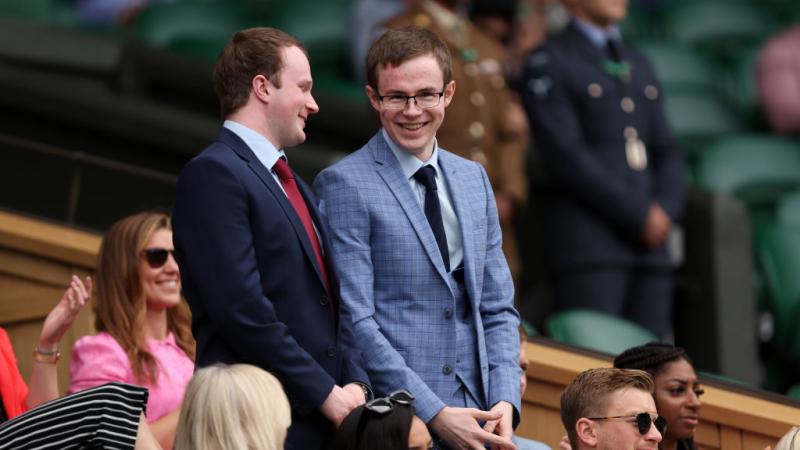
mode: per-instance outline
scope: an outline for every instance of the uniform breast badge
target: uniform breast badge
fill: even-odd
[[[624,133],[626,140],[625,148],[627,163],[634,170],[641,171],[646,169],[648,164],[648,160],[646,151],[646,147],[643,141],[639,139],[637,130],[630,126],[625,128]]]

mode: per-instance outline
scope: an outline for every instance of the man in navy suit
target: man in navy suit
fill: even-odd
[[[225,121],[216,141],[186,165],[179,178],[174,209],[174,240],[186,298],[191,306],[198,368],[218,362],[252,364],[274,373],[281,381],[292,406],[292,422],[286,442],[286,449],[327,449],[332,431],[355,407],[363,403],[369,391],[367,377],[353,341],[350,316],[339,305],[339,286],[324,224],[319,220],[315,199],[309,187],[290,169],[282,149],[300,144],[305,140],[304,128],[308,116],[319,111],[311,92],[312,84],[309,62],[301,43],[285,33],[271,28],[253,28],[236,33],[221,54],[214,70],[214,85]]]

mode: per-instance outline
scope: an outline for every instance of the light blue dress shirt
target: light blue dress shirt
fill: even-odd
[[[286,194],[280,179],[274,169],[274,165],[280,157],[288,160],[283,150],[278,149],[265,137],[251,128],[231,120],[225,120],[223,126],[231,131],[243,140],[247,146],[251,149],[263,166],[268,169],[273,178],[284,194]],[[312,221],[315,232],[320,243],[322,243],[317,224]],[[324,247],[322,250],[324,255]]]
[[[599,27],[586,21],[574,17],[574,22],[577,29],[581,32],[598,48],[605,48],[608,39],[615,39],[621,42],[621,33],[618,26],[614,25],[606,28]]]
[[[399,162],[401,169],[406,177],[412,190],[415,194],[423,211],[426,192],[425,186],[415,180],[413,176],[419,169],[426,165],[430,165],[435,169],[437,184],[437,191],[441,209],[443,224],[447,241],[450,265],[451,271],[463,264],[463,249],[462,238],[459,226],[458,218],[453,208],[444,174],[438,166],[438,143],[434,140],[434,149],[432,155],[427,161],[423,162],[415,156],[401,149],[389,136],[385,129],[381,129],[383,136],[389,147]]]
[[[231,131],[243,140],[248,147],[253,151],[257,158],[270,173],[278,185],[285,194],[282,184],[277,174],[273,168],[278,159],[282,157],[288,161],[288,159],[283,150],[279,150],[265,137],[251,128],[231,120],[225,120],[223,126]]]

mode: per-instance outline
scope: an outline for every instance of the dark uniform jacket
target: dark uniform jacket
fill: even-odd
[[[571,22],[564,31],[552,37],[540,48],[531,53],[524,63],[521,94],[531,125],[536,149],[540,154],[550,182],[545,228],[550,266],[557,271],[585,266],[609,265],[659,267],[670,267],[670,261],[665,246],[652,251],[645,248],[641,239],[650,205],[655,202],[659,203],[675,223],[684,208],[683,160],[664,115],[660,88],[652,69],[642,54],[623,44],[622,55],[629,68],[627,77],[608,65],[609,58],[604,50],[597,47]],[[631,138],[640,139],[646,154],[646,166],[640,159],[631,164],[625,148]]]

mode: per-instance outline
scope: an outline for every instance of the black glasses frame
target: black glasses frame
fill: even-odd
[[[171,254],[174,260],[175,256],[174,249],[169,249],[157,247],[152,248],[143,249],[142,253],[149,266],[154,269],[162,268],[167,262],[169,254],[170,256]]]
[[[589,417],[588,420],[601,420],[624,419],[634,419],[639,432],[641,435],[645,435],[650,429],[651,425],[655,425],[656,428],[662,436],[665,430],[666,430],[667,424],[666,420],[662,416],[657,416],[654,420],[648,412],[643,412],[633,415],[598,417]]]
[[[414,401],[415,397],[409,391],[402,389],[403,390],[398,390],[391,393],[387,396],[373,399],[365,404],[365,409],[380,415],[386,414],[392,410],[395,405],[409,405]]]
[[[377,95],[381,105],[388,109],[397,111],[404,110],[409,104],[412,99],[413,99],[415,105],[421,109],[426,109],[433,108],[439,105],[443,96],[445,91],[443,90],[439,92],[426,92],[411,96],[401,94],[381,95]],[[438,95],[438,100],[436,104],[429,106],[422,106],[417,99],[417,97],[427,95]],[[405,97],[405,101],[402,107],[397,108],[388,106],[385,102],[384,99],[389,97]]]

